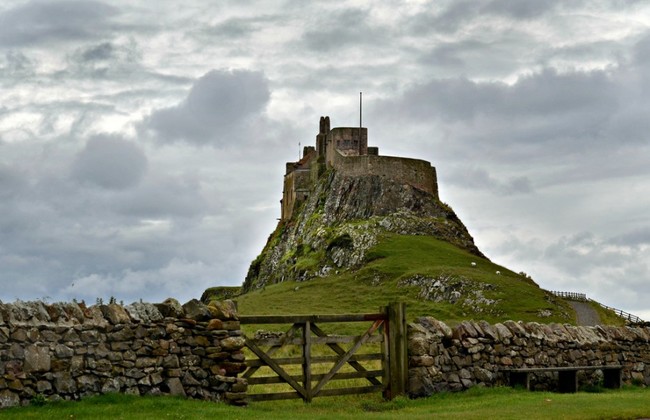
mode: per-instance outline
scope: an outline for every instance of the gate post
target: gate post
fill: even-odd
[[[311,323],[307,320],[303,325],[303,362],[302,366],[303,374],[303,386],[307,394],[303,397],[303,402],[310,403],[312,400],[312,391],[311,364]]]
[[[386,395],[387,399],[392,399],[399,395],[404,395],[407,389],[408,377],[407,331],[406,323],[405,302],[393,302],[387,308],[388,316],[389,356],[388,354],[389,369],[389,386]]]

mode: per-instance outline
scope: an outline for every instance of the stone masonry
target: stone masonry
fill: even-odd
[[[650,385],[650,327],[617,327],[611,326],[577,327],[568,325],[528,323],[508,321],[491,325],[484,321],[477,322],[465,321],[453,328],[431,317],[423,317],[408,326],[409,382],[409,394],[413,397],[427,396],[440,391],[457,391],[476,386],[494,386],[507,384],[507,377],[504,369],[525,367],[588,366],[623,365],[623,382]],[[556,383],[552,373],[538,374],[532,381],[534,389],[553,389]],[[580,378],[583,384],[595,384],[602,376],[602,372],[596,370],[594,374],[585,374]]]
[[[245,369],[243,349],[245,339],[241,331],[235,306],[231,300],[205,306],[195,299],[182,306],[175,300],[169,299],[161,304],[135,303],[125,307],[115,304],[90,306],[74,303],[47,304],[40,302],[0,304],[0,408],[28,404],[31,399],[39,395],[51,400],[65,399],[72,400],[91,395],[115,392],[143,395],[180,395],[192,398],[227,402],[240,405],[245,403],[247,382],[236,375]]]

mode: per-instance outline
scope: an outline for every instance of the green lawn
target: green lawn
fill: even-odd
[[[282,419],[299,418],[320,419],[345,418],[392,419],[534,419],[635,419],[650,417],[650,389],[633,387],[620,390],[596,393],[559,394],[543,392],[530,392],[508,388],[474,389],[461,393],[441,393],[428,398],[413,400],[399,398],[391,402],[383,402],[378,395],[321,398],[308,405],[298,400],[288,401],[251,403],[248,407],[231,407],[223,404],[169,397],[140,397],[114,394],[88,398],[78,402],[49,403],[44,406],[13,408],[0,411],[0,418],[13,419],[187,419],[218,418],[231,419]]]

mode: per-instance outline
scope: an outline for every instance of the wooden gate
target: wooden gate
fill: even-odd
[[[242,376],[248,380],[249,385],[287,383],[294,391],[249,394],[249,400],[255,401],[300,398],[309,403],[314,397],[377,392],[382,391],[384,398],[390,399],[405,392],[408,372],[405,311],[405,303],[393,303],[378,313],[337,315],[240,316],[241,324],[291,324],[284,334],[246,338],[246,347],[259,358],[246,360],[247,369]],[[318,326],[327,323],[372,323],[361,335],[338,335],[326,333]],[[301,346],[301,357],[272,357],[286,346]],[[336,386],[325,389],[326,385],[333,381],[360,378],[367,384],[361,386]],[[312,355],[312,345],[323,345],[335,354]],[[314,365],[334,363],[327,373],[314,373]],[[363,362],[381,360],[381,369],[371,369],[364,367]],[[262,366],[267,366],[273,371],[272,376],[254,376]],[[282,366],[301,365],[301,375],[291,374]],[[360,348],[374,344],[381,349],[373,353],[359,353]],[[339,372],[346,364],[353,368],[347,372]],[[346,350],[344,344],[351,345]]]

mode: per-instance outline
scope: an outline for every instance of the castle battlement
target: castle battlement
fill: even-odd
[[[308,198],[314,184],[326,169],[333,169],[345,176],[375,176],[386,177],[429,193],[438,200],[437,176],[435,168],[427,161],[416,159],[379,155],[378,147],[368,147],[368,132],[366,127],[337,127],[330,129],[330,117],[321,117],[319,132],[316,137],[316,147],[308,146],[303,149],[303,156],[298,162],[287,162],[284,180],[283,197],[281,201],[281,220],[291,219],[295,207]]]

